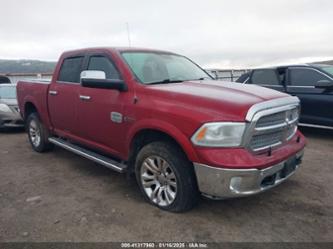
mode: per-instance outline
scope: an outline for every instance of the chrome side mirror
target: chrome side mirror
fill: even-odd
[[[106,79],[106,75],[104,71],[92,70],[86,70],[81,72],[80,77],[80,82],[82,87],[94,88],[103,89],[112,89],[120,91],[127,91],[127,86],[123,80],[115,79]]]
[[[106,79],[106,75],[104,71],[92,70],[84,70],[86,71],[82,71],[80,75],[80,80],[82,83],[82,79],[95,79],[102,80]]]

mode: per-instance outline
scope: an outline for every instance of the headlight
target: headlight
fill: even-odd
[[[240,146],[242,142],[242,138],[245,130],[245,123],[235,122],[216,122],[212,123],[207,123],[200,127],[192,137],[191,140],[195,145],[210,147],[235,147]]]
[[[5,112],[12,112],[12,110],[7,106],[9,105],[4,104],[0,104],[0,111]]]

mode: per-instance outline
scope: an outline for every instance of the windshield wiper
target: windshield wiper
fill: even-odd
[[[200,80],[200,81],[208,79],[209,80],[213,79],[209,77],[203,77],[196,79],[192,79],[192,81],[195,81]],[[189,81],[190,81],[190,80],[189,79]]]
[[[167,79],[160,81],[146,83],[150,85],[156,84],[160,84],[175,83],[180,83],[184,81],[182,80],[176,80]]]

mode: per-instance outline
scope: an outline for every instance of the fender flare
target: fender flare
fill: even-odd
[[[27,104],[30,103],[35,107],[38,113],[40,113],[39,107],[38,106],[35,101],[33,97],[29,95],[28,95],[24,97],[23,102],[23,109],[21,109],[22,114],[23,112],[23,117],[26,118],[27,118],[26,115],[25,111],[26,109]]]
[[[42,107],[39,107],[39,105],[37,105],[34,97],[30,95],[26,95],[23,101],[23,110],[20,111],[23,112],[23,116],[25,120],[26,118],[25,108],[27,104],[28,103],[29,103],[33,104],[37,111],[41,120],[44,124],[46,127],[50,127],[50,123],[48,118],[43,116],[42,114],[46,111],[47,114],[47,110],[46,109],[43,113]]]
[[[129,131],[126,139],[127,143],[126,145],[129,152],[134,136],[143,130],[153,130],[158,131],[164,133],[174,139],[184,151],[188,159],[193,162],[198,161],[197,153],[196,153],[190,140],[184,133],[175,126],[167,122],[159,120],[153,119],[145,119],[139,121],[131,127]]]

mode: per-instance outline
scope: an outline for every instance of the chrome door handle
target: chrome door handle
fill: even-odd
[[[50,89],[49,94],[54,96],[58,94],[58,92],[53,90],[51,90]]]
[[[90,96],[80,95],[80,99],[83,100],[89,100],[92,98]]]

